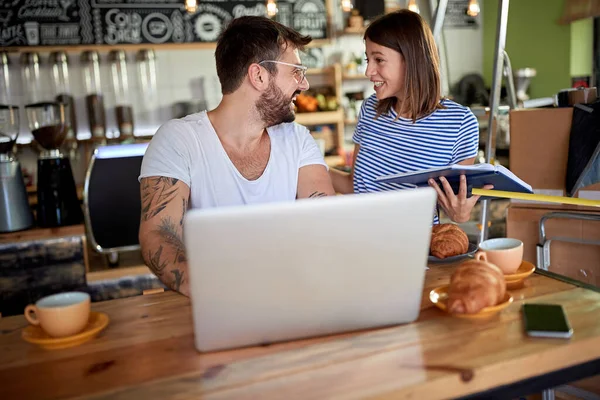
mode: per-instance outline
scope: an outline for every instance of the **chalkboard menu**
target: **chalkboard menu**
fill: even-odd
[[[449,0],[447,6],[444,23],[444,27],[464,28],[462,27],[474,27],[474,28],[478,26],[478,17],[473,17],[468,15],[467,13],[469,2],[469,0]]]
[[[220,33],[233,18],[249,15],[266,16],[266,2],[253,0],[200,0],[194,13],[187,13],[183,0],[0,0],[0,47],[25,46],[110,45],[135,44],[149,44],[215,42]],[[323,39],[328,37],[326,0],[277,0],[278,13],[274,19],[316,39]]]

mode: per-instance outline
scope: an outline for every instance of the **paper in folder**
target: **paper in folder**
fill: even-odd
[[[468,190],[470,195],[471,189],[479,189],[490,183],[494,188],[491,192],[498,190],[499,191],[525,193],[533,194],[533,191],[531,186],[519,178],[508,169],[500,165],[496,166],[491,164],[483,163],[472,165],[460,165],[456,164],[447,166],[385,176],[376,177],[376,182],[385,183],[392,183],[413,185],[416,187],[428,186],[428,179],[435,179],[439,183],[438,178],[444,175],[457,194],[460,180],[460,175],[464,174],[467,179]]]

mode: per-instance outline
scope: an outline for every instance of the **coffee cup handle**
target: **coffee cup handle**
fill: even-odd
[[[35,305],[29,304],[31,305],[26,306],[24,313],[24,315],[28,322],[33,325],[39,325],[40,323],[38,318],[37,317],[36,313],[37,309]]]
[[[487,262],[488,261],[486,253],[482,251],[478,251],[474,256],[475,260],[482,260]]]

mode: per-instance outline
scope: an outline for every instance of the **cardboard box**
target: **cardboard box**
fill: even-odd
[[[573,108],[543,108],[539,109],[526,109],[514,110],[510,112],[510,158],[509,169],[519,177],[532,186],[535,193],[558,196],[565,196],[566,190],[566,175],[571,124],[573,113]],[[581,189],[575,197],[600,200],[600,184],[594,184]],[[598,208],[572,205],[564,205],[556,204],[551,207],[569,210],[599,210]],[[530,207],[536,203],[523,201],[510,201],[517,206]],[[539,203],[544,207],[548,207],[550,203]]]
[[[593,285],[600,286],[600,246],[587,244],[553,241],[550,247],[550,265],[549,270]],[[527,208],[512,205],[507,208],[507,237],[519,239],[524,242],[524,259],[537,266],[537,252],[536,247],[539,242],[539,225],[541,217],[550,212],[563,211],[565,210],[537,208]],[[545,223],[547,238],[563,237],[581,241],[583,240],[600,242],[600,221],[586,221],[570,219],[551,219]],[[600,212],[586,212],[586,213],[600,216]]]

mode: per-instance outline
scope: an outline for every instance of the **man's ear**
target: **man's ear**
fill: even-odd
[[[261,68],[258,64],[254,63],[248,67],[248,78],[250,83],[256,90],[261,91],[265,90],[268,86],[270,77],[267,71],[263,68]]]

